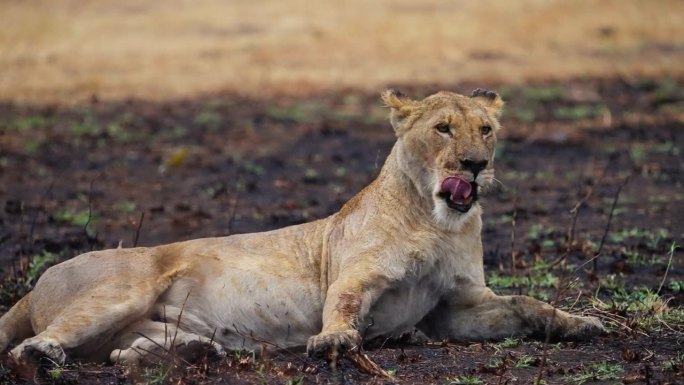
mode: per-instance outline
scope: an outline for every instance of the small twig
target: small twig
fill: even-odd
[[[518,186],[516,185],[514,189],[513,204],[513,208],[511,226],[511,233],[510,237],[511,243],[511,266],[510,268],[512,273],[516,273],[517,257],[515,247],[515,235],[517,214]]]
[[[593,194],[595,186],[597,186],[601,184],[604,178],[607,168],[605,167],[597,179],[596,182],[591,184],[583,198],[578,201],[571,211],[572,217],[571,224],[568,231],[567,236],[566,250],[569,252],[570,248],[571,249],[574,238],[575,231],[576,225],[577,220],[580,209],[585,205],[588,200]]]
[[[23,201],[19,201],[20,219],[20,223],[19,236],[21,244],[20,249],[19,271],[22,276],[26,274],[29,264],[28,257],[26,254],[27,252],[25,230],[24,209],[24,205]]]
[[[146,339],[166,353],[166,357],[151,350],[140,347],[134,347],[135,351],[142,356],[142,355],[138,350],[154,355],[161,359],[166,360],[171,359],[172,361],[176,358],[179,358],[171,351],[176,347],[172,344],[170,348],[163,346],[158,342],[142,333],[137,331],[133,333],[138,335]],[[185,364],[190,365],[190,363],[185,360],[180,358]]]
[[[187,361],[175,354],[176,348],[176,342],[181,320],[186,303],[191,293],[189,290],[182,305],[176,321],[176,327],[174,331],[174,335],[169,344],[168,337],[168,331],[167,327],[165,306],[163,307],[164,331],[164,345],[169,345],[169,348],[163,346],[158,342],[140,332],[133,332],[148,340],[158,347],[163,350],[172,361],[178,358],[180,358],[184,363],[190,365]],[[142,351],[153,354],[162,359],[161,355],[156,354],[153,352],[143,348],[137,347]]]
[[[168,336],[169,338],[168,329],[168,323],[166,313],[166,305],[163,305],[162,307],[163,313],[164,333],[165,338],[164,341],[165,346],[168,342]]]
[[[557,312],[556,306],[556,302],[559,298],[560,288],[555,292],[557,293],[553,304],[554,308],[552,314],[546,327],[546,335],[543,347],[542,356],[540,362],[536,380],[535,385],[542,383],[543,375],[543,370],[545,366],[547,357],[548,347],[551,337],[551,333],[556,316]]]
[[[369,358],[367,355],[357,350],[355,351],[345,351],[344,356],[346,358],[353,363],[356,368],[360,371],[372,375],[382,377],[389,379],[393,379],[394,377]]]
[[[675,250],[678,247],[676,243],[673,241],[670,248],[669,254],[669,258],[667,266],[664,274],[658,289],[656,293],[658,296],[663,287],[670,268]]]
[[[215,327],[214,331],[213,332],[209,342],[213,345],[218,327]]]
[[[302,359],[301,355],[294,352],[273,342],[262,339],[256,337],[251,333],[248,335],[244,333],[239,331],[239,330],[235,324],[232,324],[233,328],[236,334],[242,337],[245,339],[249,338],[249,339],[259,343],[268,345],[273,347],[278,350],[285,352],[296,360],[297,360],[306,365],[308,365],[307,359]]]
[[[87,231],[88,227],[91,222],[92,218],[92,194],[93,190],[94,180],[91,180],[89,189],[88,200],[88,217],[83,229],[83,230],[90,245],[91,251],[94,247],[93,242],[92,244],[91,238]]]
[[[604,233],[600,242],[597,252],[592,260],[593,262],[593,272],[596,273],[597,271],[597,260],[600,255],[606,239],[609,232],[614,212],[621,192],[623,188],[627,183],[629,179],[629,176],[627,176],[618,188],[615,194],[614,198],[609,215],[609,217],[605,227]]]
[[[634,332],[642,334],[644,337],[649,335],[639,330],[635,330],[627,325],[625,322],[626,318],[600,309],[596,307],[596,303],[592,303],[592,307],[595,312],[595,315],[609,320],[609,321],[614,323],[620,326],[631,333],[635,333]]]
[[[167,349],[162,347],[164,354],[158,353],[152,350],[141,347],[133,347],[132,349],[146,361],[149,362],[153,362],[149,358],[144,355],[141,351],[145,353],[150,354],[157,357],[160,361],[173,362],[175,358],[179,358],[174,355]],[[181,360],[184,364],[190,366],[190,362],[183,359]],[[159,346],[162,346],[158,343],[150,339],[150,341],[154,343]],[[143,337],[148,338],[144,334]]]
[[[29,243],[29,247],[32,247],[34,231],[40,212],[45,212],[44,203],[48,196],[52,190],[54,185],[54,178],[50,183],[48,187],[41,197],[38,205],[38,209],[32,219],[29,231],[28,241]]]
[[[171,343],[174,347],[177,337],[178,331],[180,327],[180,324],[186,303],[191,293],[191,289],[190,291],[189,289],[185,299],[184,300],[177,318],[176,324],[176,328],[174,332],[174,336],[171,342]]]
[[[566,273],[563,269],[563,274],[559,280],[553,300],[551,304],[554,309],[546,326],[546,334],[536,380],[534,384],[541,384],[543,379],[543,373],[546,363],[553,325],[557,316],[557,311],[556,307],[560,299],[562,293],[566,287],[568,278],[572,275]],[[577,221],[580,209],[584,206],[593,193],[595,185],[598,185],[602,180],[605,174],[605,169],[604,169],[596,184],[590,185],[586,193],[575,205],[570,211],[571,217],[570,223],[566,237],[566,245],[565,250],[562,255],[550,264],[549,269],[553,268],[560,263],[564,262],[569,255],[572,249]],[[578,298],[575,303],[580,299]]]
[[[548,347],[550,343],[553,324],[557,316],[557,310],[556,308],[562,294],[566,286],[566,281],[569,276],[563,269],[563,274],[559,280],[551,306],[553,307],[553,311],[546,326],[546,334],[541,358],[538,371],[537,378],[534,384],[542,384],[543,372],[546,362]]]
[[[576,225],[578,218],[580,209],[585,205],[588,200],[593,194],[595,186],[600,185],[605,175],[606,169],[605,167],[599,177],[594,184],[590,185],[586,193],[575,205],[570,211],[571,217],[570,224],[566,236],[566,244],[565,251],[554,261],[549,265],[552,268],[566,260],[572,250],[575,235]]]
[[[240,196],[240,192],[243,181],[242,175],[238,174],[237,177],[237,182],[235,185],[235,190],[234,195],[235,197],[230,208],[227,227],[227,235],[230,235],[232,232],[232,228],[236,214]]]
[[[135,235],[133,242],[133,247],[137,247],[138,242],[140,234],[141,229],[143,224],[145,214],[144,211],[142,211],[140,217],[138,225],[136,230]]]
[[[595,184],[590,185],[586,193],[575,205],[570,211],[571,217],[570,223],[566,237],[566,248],[562,255],[549,265],[549,270],[560,263],[564,262],[569,255],[572,249],[577,221],[580,209],[584,206],[593,193],[595,185],[598,185],[603,179],[606,170],[605,167],[603,171]],[[553,324],[557,316],[557,310],[556,308],[562,293],[566,287],[567,281],[571,275],[566,273],[563,269],[563,274],[559,280],[553,300],[551,304],[554,309],[546,327],[546,334],[539,367],[535,384],[541,384],[543,379],[543,373],[546,363],[548,351],[548,347],[550,343]],[[580,299],[578,298],[575,303]]]
[[[86,234],[86,236],[88,236],[87,229],[92,219],[92,194],[94,182],[94,180],[91,180],[89,188],[88,201],[88,217],[86,222],[84,226],[84,231]]]
[[[583,293],[582,292],[581,290],[578,290],[578,294],[574,302],[572,303],[568,309],[570,310],[574,309],[574,308],[580,300],[580,297],[581,299]]]

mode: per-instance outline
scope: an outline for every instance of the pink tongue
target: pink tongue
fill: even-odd
[[[441,192],[446,192],[450,193],[450,199],[453,201],[460,201],[467,200],[470,196],[472,191],[472,187],[470,183],[462,178],[456,177],[448,177],[443,180],[441,187]]]

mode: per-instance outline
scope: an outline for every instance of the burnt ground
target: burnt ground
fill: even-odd
[[[34,373],[34,368],[18,368],[5,361],[0,369],[0,382],[79,383],[274,383],[531,384],[541,375],[546,384],[684,384],[684,253],[677,246],[684,237],[684,82],[676,79],[624,79],[614,78],[516,86],[494,85],[508,101],[497,156],[497,174],[502,186],[483,197],[485,262],[490,285],[498,292],[529,294],[573,311],[599,316],[611,329],[609,334],[587,342],[550,343],[511,339],[504,342],[411,344],[399,341],[370,341],[366,354],[396,376],[391,381],[360,373],[344,360],[334,373],[324,361],[307,359],[301,351],[268,351],[261,357],[238,351],[225,360],[201,360],[193,364],[162,364],[134,370],[113,366],[73,362],[63,368]],[[218,95],[166,103],[138,101],[98,102],[73,107],[0,104],[0,263],[4,268],[0,289],[2,313],[26,293],[46,266],[93,249],[152,245],[194,238],[267,230],[323,217],[334,212],[376,175],[394,140],[377,96],[348,91],[296,99],[252,100],[233,95]],[[419,97],[441,88],[470,92],[471,84],[445,87],[401,87],[404,92]]]

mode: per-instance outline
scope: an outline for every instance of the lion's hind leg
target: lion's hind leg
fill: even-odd
[[[35,325],[44,322],[44,330],[37,330],[38,334],[25,340],[9,352],[15,358],[35,362],[45,358],[60,366],[65,362],[66,356],[65,351],[76,356],[87,356],[92,359],[107,359],[101,353],[102,347],[110,343],[113,336],[127,325],[144,316],[153,305],[160,291],[144,286],[145,290],[124,290],[116,285],[104,284],[82,293],[57,314],[43,314],[42,309],[51,309],[39,305],[33,307],[31,316]],[[39,296],[34,290],[33,300]],[[55,301],[44,293],[38,293]]]
[[[0,319],[0,352],[3,352],[9,344],[16,340],[27,338],[34,334],[31,324],[29,313],[30,302],[32,294],[32,292],[30,292],[21,299],[5,314]]]
[[[155,362],[172,360],[176,358],[187,360],[193,360],[199,357],[203,352],[210,352],[219,356],[225,356],[226,354],[222,346],[209,338],[181,330],[176,324],[150,320],[142,320],[131,325],[122,332],[118,344],[120,348],[112,350],[109,361],[134,365],[145,362]]]

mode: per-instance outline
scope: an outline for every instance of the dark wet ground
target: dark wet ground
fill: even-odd
[[[259,101],[224,95],[160,104],[138,101],[92,104],[78,107],[0,105],[0,246],[0,263],[6,268],[0,290],[0,303],[6,308],[27,291],[45,266],[92,249],[151,245],[194,238],[266,230],[315,219],[333,213],[376,175],[395,138],[377,96],[350,91],[293,100]],[[684,83],[671,79],[576,80],[568,83],[496,87],[508,102],[497,158],[497,176],[502,186],[483,198],[485,262],[491,284],[497,292],[529,294],[552,302],[560,282],[559,306],[600,316],[613,332],[592,342],[551,344],[541,373],[547,384],[580,383],[584,373],[587,383],[607,384],[620,383],[676,384],[684,382],[684,266],[681,249],[671,249],[673,242],[681,245],[684,237]],[[387,370],[396,372],[396,383],[487,383],[530,384],[538,375],[544,344],[533,340],[506,344],[386,345],[368,350],[369,356]],[[183,366],[165,377],[171,383],[295,383],[386,383],[357,371],[344,362],[334,375],[324,362],[307,360],[301,352],[275,352],[262,359],[244,355],[202,366]],[[126,383],[151,381],[155,373],[89,365],[67,367],[57,383]],[[443,88],[469,93],[473,85],[452,87],[401,87],[406,94],[418,96]],[[669,300],[669,309],[662,313],[652,303]],[[600,363],[615,371],[602,381]],[[0,379],[18,381],[15,373],[0,372]],[[569,211],[581,202],[578,214],[573,217]],[[594,272],[591,260],[601,248]]]

